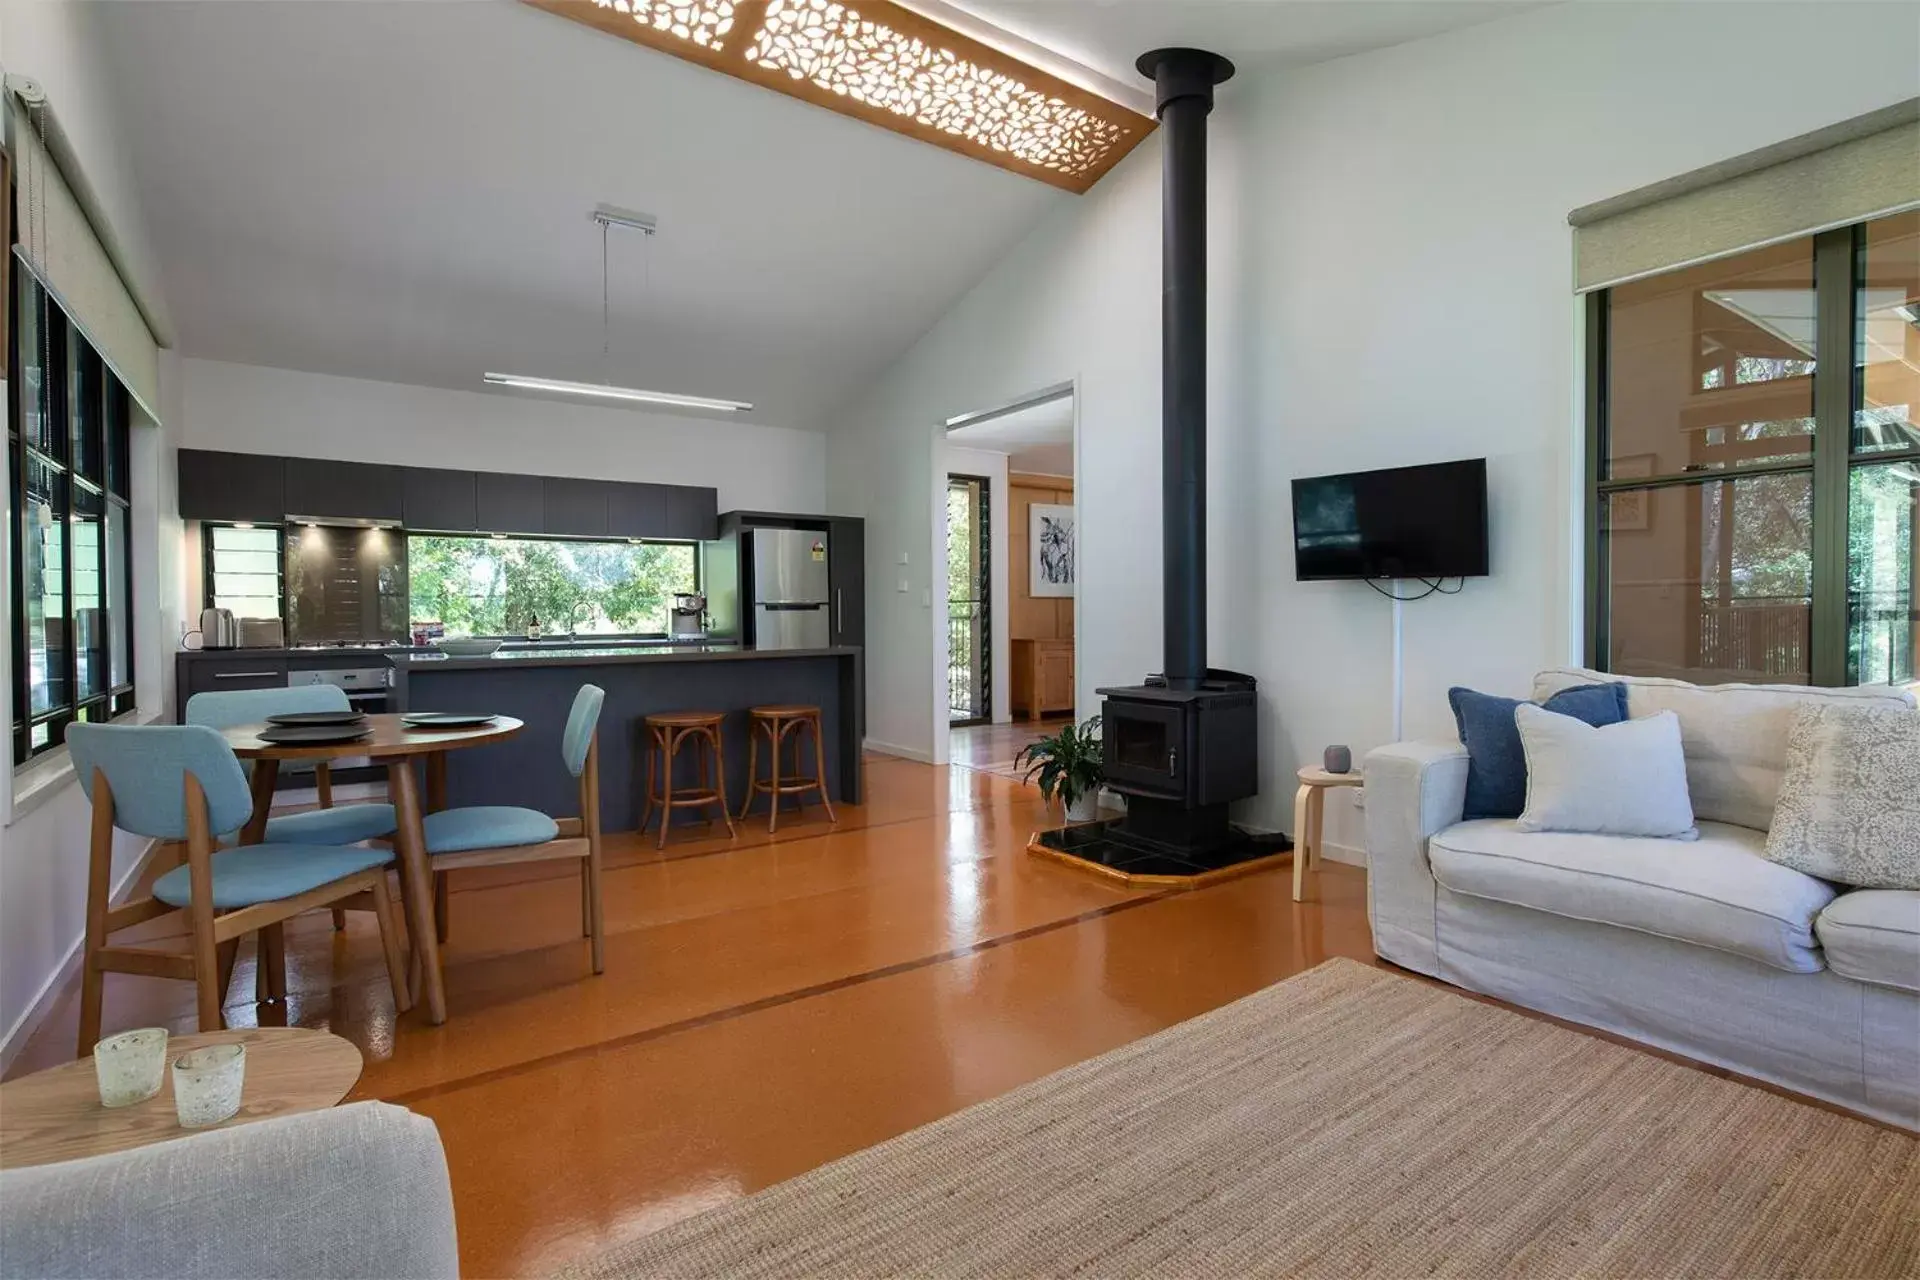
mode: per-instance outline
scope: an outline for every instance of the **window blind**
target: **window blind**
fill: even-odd
[[[1653,274],[1920,205],[1920,97],[1572,211],[1568,220],[1575,230],[1575,287],[1583,293]]]
[[[141,310],[100,239],[47,144],[44,98],[37,108],[23,105],[20,95],[6,94],[16,193],[17,255],[42,283],[112,369],[149,418],[158,421],[158,344]]]

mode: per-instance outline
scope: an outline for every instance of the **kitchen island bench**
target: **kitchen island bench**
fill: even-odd
[[[640,821],[645,783],[642,766],[643,716],[659,712],[712,711],[724,713],[726,789],[735,811],[746,791],[748,709],[765,704],[807,704],[821,707],[828,779],[836,801],[859,804],[862,792],[861,753],[864,720],[863,651],[857,647],[767,650],[730,646],[646,646],[507,649],[487,657],[459,658],[414,652],[392,653],[394,703],[408,711],[482,712],[512,716],[526,723],[524,732],[509,742],[465,753],[448,772],[447,798],[449,805],[516,805],[570,817],[578,807],[576,784],[561,765],[560,744],[569,707],[580,684],[593,682],[607,692],[599,727],[602,825],[608,831],[633,830]],[[693,782],[693,752],[685,749],[677,762],[683,786]]]

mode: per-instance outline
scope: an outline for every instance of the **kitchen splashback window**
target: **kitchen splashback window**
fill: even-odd
[[[698,591],[697,544],[686,542],[552,540],[413,534],[407,538],[411,620],[415,629],[439,624],[448,635],[522,636],[535,616],[546,634],[665,635],[669,629],[669,611],[673,595]]]

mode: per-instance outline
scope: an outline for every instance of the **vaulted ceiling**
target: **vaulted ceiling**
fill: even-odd
[[[470,390],[493,368],[754,401],[753,421],[815,428],[904,349],[1047,213],[1076,196],[513,3],[149,0],[89,7],[116,96],[116,116],[177,348],[183,355]],[[1481,17],[1486,3],[1278,3],[1140,0],[1100,6],[1056,0],[967,0],[970,9],[1121,76],[1138,50],[1176,38],[1214,45],[1235,58],[1272,59],[1301,32],[1325,49],[1329,25],[1375,45]],[[611,355],[602,363],[600,234],[588,213],[603,202],[658,215],[661,232],[650,242],[616,230],[611,241]]]

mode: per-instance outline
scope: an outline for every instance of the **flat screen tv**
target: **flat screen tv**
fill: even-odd
[[[1292,483],[1297,575],[1300,581],[1367,579],[1439,579],[1489,574],[1485,459],[1472,460],[1296,479]]]

